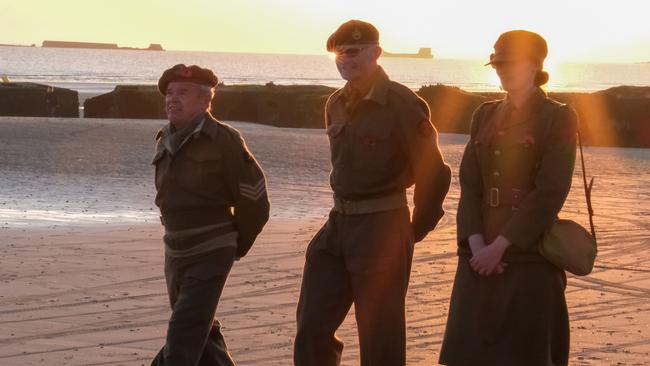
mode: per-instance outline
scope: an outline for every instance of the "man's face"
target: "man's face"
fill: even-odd
[[[181,81],[175,81],[168,84],[165,97],[166,113],[169,121],[175,126],[182,127],[206,111],[210,102],[209,94],[201,90],[200,86],[194,83]]]
[[[341,76],[344,80],[353,81],[365,78],[372,74],[376,68],[377,64],[377,60],[382,50],[376,45],[342,45],[335,48],[336,66]]]

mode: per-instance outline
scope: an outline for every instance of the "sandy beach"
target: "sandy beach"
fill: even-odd
[[[161,120],[108,120],[0,117],[0,365],[147,365],[163,343],[169,309],[162,268],[162,230],[155,205],[151,161],[154,132],[166,122]],[[268,174],[273,217],[248,256],[234,265],[217,311],[233,356],[239,365],[291,365],[296,306],[307,242],[323,222],[332,202],[328,183],[329,161],[327,141],[322,130],[285,129],[242,123],[231,123],[241,131]],[[590,174],[597,176],[593,196],[600,249],[596,270],[588,277],[569,277],[567,297],[571,319],[571,365],[646,365],[650,356],[650,169],[650,149],[588,148],[584,149]],[[455,213],[459,194],[457,172],[467,135],[442,134],[440,141],[443,152],[454,173],[451,190],[445,203],[446,214],[437,229],[417,245],[407,303],[408,365],[436,365],[455,268]],[[588,224],[579,167],[574,174],[574,188],[560,216]],[[344,365],[358,365],[358,351],[353,311],[337,333],[345,342]]]

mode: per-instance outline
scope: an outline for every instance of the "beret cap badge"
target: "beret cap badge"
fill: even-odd
[[[362,38],[362,34],[360,30],[358,28],[354,30],[351,35],[352,39],[356,41],[360,40]]]
[[[189,77],[188,78],[192,76],[192,69],[187,67],[183,65],[181,65],[181,66],[177,68],[176,73],[178,76],[187,77]]]
[[[212,70],[194,65],[187,66],[183,64],[178,64],[164,71],[158,82],[158,90],[162,95],[166,95],[167,86],[172,82],[187,82],[207,86],[211,88],[217,87],[218,79]]]
[[[330,52],[335,52],[336,47],[343,45],[358,45],[379,44],[379,32],[372,24],[359,20],[353,19],[340,25],[335,32],[331,34],[326,43],[326,49]]]

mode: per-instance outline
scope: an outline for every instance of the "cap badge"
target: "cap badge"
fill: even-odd
[[[358,41],[362,38],[362,35],[360,30],[359,29],[355,29],[352,33],[351,36],[353,40]]]
[[[182,67],[177,70],[176,74],[183,77],[192,77],[192,71],[190,68],[186,67]]]

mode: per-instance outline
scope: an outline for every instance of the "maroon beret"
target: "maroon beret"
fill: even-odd
[[[542,64],[547,55],[548,51],[547,44],[543,37],[536,33],[524,30],[513,30],[501,34],[494,45],[495,52],[490,55],[490,62],[486,65],[518,60],[527,59]]]
[[[336,47],[340,45],[379,44],[379,33],[376,27],[369,23],[359,20],[351,20],[342,24],[328,39],[326,45],[327,52],[333,52]]]
[[[190,82],[211,87],[215,87],[218,83],[218,79],[214,73],[210,69],[204,68],[194,65],[187,66],[183,64],[177,64],[164,72],[158,82],[158,89],[161,94],[166,95],[166,91],[169,83],[176,81]]]

